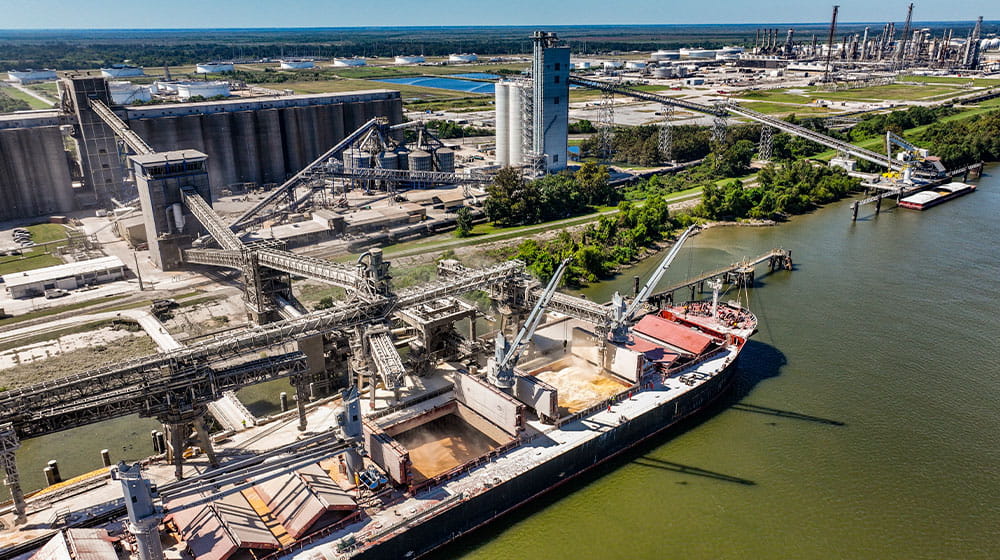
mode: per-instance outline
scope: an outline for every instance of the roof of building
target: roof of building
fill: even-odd
[[[647,337],[664,343],[687,352],[697,355],[705,351],[711,343],[711,337],[653,314],[645,315],[633,328],[633,330]]]
[[[464,191],[458,188],[444,191],[440,191],[433,196],[432,200],[442,203],[447,204],[449,203],[464,202],[465,198]]]
[[[110,256],[91,260],[74,262],[70,263],[3,275],[3,281],[9,288],[19,286],[51,281],[86,274],[104,271],[110,269],[125,267],[124,263],[117,256]]]
[[[325,225],[313,220],[307,220],[299,222],[272,226],[270,230],[273,237],[277,239],[286,239],[313,233],[329,231],[329,228]]]
[[[54,536],[30,558],[34,560],[119,560],[114,547],[113,542],[105,529],[67,529],[58,533]]]

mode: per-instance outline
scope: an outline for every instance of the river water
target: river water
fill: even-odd
[[[1000,392],[1000,317],[995,299],[1000,273],[1000,167],[979,181],[979,191],[924,212],[895,209],[851,223],[846,200],[772,228],[715,228],[692,238],[677,257],[662,285],[778,247],[792,250],[797,270],[760,276],[748,299],[760,322],[760,330],[741,357],[738,384],[720,408],[444,549],[435,557],[474,560],[522,558],[569,559],[698,558],[878,558],[883,559],[1000,558]],[[26,490],[41,486],[44,461],[56,458],[65,477],[99,467],[99,449],[111,448],[113,458],[147,456],[152,420],[132,417],[26,441],[17,456]],[[606,301],[615,289],[631,293],[633,275],[646,276],[659,258],[651,258],[615,279],[583,290],[593,300]],[[284,380],[240,393],[260,413],[272,412],[277,391],[293,392]]]
[[[435,557],[480,560],[520,558],[568,559],[877,558],[883,559],[1000,558],[1000,348],[1000,313],[995,298],[1000,276],[1000,168],[994,166],[974,193],[923,212],[894,209],[852,224],[846,200],[772,228],[715,228],[691,239],[676,259],[662,285],[778,247],[792,250],[797,270],[760,276],[749,303],[760,319],[760,330],[741,358],[738,386],[719,410],[621,458],[598,473],[573,483],[440,551]],[[586,296],[604,302],[615,289],[631,293],[633,273],[644,277],[659,259],[653,258],[614,280],[584,289]],[[783,412],[811,416],[815,419],[793,419]]]

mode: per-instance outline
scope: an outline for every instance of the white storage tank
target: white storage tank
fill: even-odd
[[[455,171],[455,152],[448,148],[440,148],[434,153],[437,165],[437,170],[441,172],[452,173]]]
[[[146,86],[141,86],[125,81],[111,81],[108,85],[112,103],[116,105],[127,105],[139,102],[149,102],[152,98],[150,88]]]
[[[629,61],[625,63],[625,68],[631,70],[640,70],[646,68],[646,63],[638,61]]]
[[[589,61],[578,61],[570,63],[573,69],[590,69],[593,64]]]
[[[651,53],[651,59],[655,61],[668,60],[678,60],[680,57],[680,52],[677,50],[659,50]]]
[[[619,61],[602,61],[602,67],[607,70],[608,69],[620,69],[624,66],[623,62]]]
[[[23,71],[8,71],[8,81],[23,84],[35,82],[57,80],[57,75],[55,70],[37,70],[30,69]]]
[[[422,150],[414,150],[408,156],[408,164],[409,170],[416,171],[432,171],[432,157],[430,153]]]
[[[234,64],[231,62],[208,62],[197,64],[195,72],[199,74],[207,74],[227,72],[234,72]]]
[[[674,75],[674,71],[672,67],[666,66],[661,66],[653,69],[653,77],[663,79],[668,78],[672,78]]]
[[[334,67],[360,67],[366,65],[366,60],[362,58],[335,58],[333,64]]]
[[[505,166],[509,164],[509,153],[508,149],[509,139],[509,99],[510,85],[505,81],[500,80],[495,85],[495,123],[496,127],[495,142],[496,147],[495,159],[495,163],[500,166]]]
[[[310,69],[315,67],[315,62],[310,59],[288,59],[284,60],[280,60],[280,69],[285,70]]]
[[[704,59],[714,59],[717,51],[713,50],[703,49],[687,49],[687,54],[685,55],[689,58]],[[681,54],[684,55],[685,53],[685,49],[681,49]]]
[[[406,64],[416,64],[425,62],[425,57],[421,56],[413,55],[408,56],[396,56],[394,59],[395,64],[405,65]]]
[[[469,63],[478,61],[478,56],[475,54],[463,53],[458,54],[450,54],[448,60],[452,63]]]
[[[102,68],[101,71],[102,76],[106,78],[119,78],[144,76],[144,70],[140,67],[125,65],[114,65],[109,68]]]
[[[523,164],[523,125],[522,114],[524,110],[524,106],[522,98],[522,94],[525,84],[513,84],[510,88],[508,124],[509,134],[508,152],[509,156],[509,165],[514,166],[519,166]]]
[[[228,82],[220,81],[211,81],[209,82],[181,82],[177,84],[177,94],[180,99],[188,99],[192,97],[199,96],[206,98],[210,98],[220,96],[228,97],[230,93]]]

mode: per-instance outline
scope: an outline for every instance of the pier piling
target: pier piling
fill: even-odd
[[[100,452],[102,463],[104,467],[110,467],[112,463],[111,462],[109,451],[108,449],[102,449]]]

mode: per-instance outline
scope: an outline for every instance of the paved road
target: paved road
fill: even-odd
[[[167,351],[180,348],[183,346],[173,338],[153,315],[144,309],[127,309],[118,311],[110,311],[69,317],[11,330],[0,333],[0,342],[15,342],[20,339],[31,336],[40,331],[51,331],[70,326],[122,317],[131,319],[137,322],[156,343],[162,351]]]

